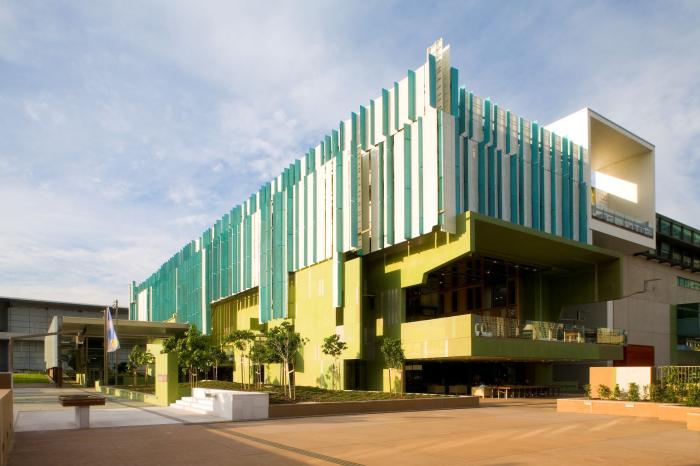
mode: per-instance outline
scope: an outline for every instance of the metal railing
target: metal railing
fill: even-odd
[[[629,217],[623,214],[618,213],[602,207],[602,206],[594,203],[591,207],[591,216],[599,220],[603,221],[648,237],[653,238],[654,234],[654,230],[647,222],[643,222]]]
[[[513,338],[546,341],[555,341],[573,343],[591,343],[621,345],[625,344],[626,340],[625,332],[621,329],[597,328],[555,322],[537,321],[530,320],[522,321],[510,318],[483,316],[472,313],[472,322],[474,329],[474,336],[494,338]]]
[[[655,371],[656,381],[663,384],[675,384],[700,383],[700,366],[656,366]]]

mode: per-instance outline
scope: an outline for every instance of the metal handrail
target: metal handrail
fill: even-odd
[[[654,234],[654,229],[646,222],[642,222],[638,220],[608,209],[604,208],[597,204],[591,204],[591,216],[597,219],[643,235],[648,237],[653,238]]]

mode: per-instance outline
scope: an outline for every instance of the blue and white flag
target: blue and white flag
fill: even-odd
[[[107,314],[107,352],[113,352],[119,349],[120,345],[118,337],[116,333],[111,315],[111,311],[108,307],[105,311]]]

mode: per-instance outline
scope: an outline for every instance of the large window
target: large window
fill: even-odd
[[[688,242],[691,243],[692,241],[692,230],[691,230],[687,228],[683,228],[683,240]]]
[[[516,318],[518,314],[518,277],[528,272],[521,267],[489,259],[469,258],[429,273],[425,284],[406,288],[406,321],[414,321],[470,313],[476,313],[493,316]]]
[[[661,242],[659,251],[661,256],[664,257],[669,257],[671,253],[671,249],[670,244],[665,242]]]
[[[677,317],[676,328],[678,349],[695,349],[700,339],[700,305],[696,304],[685,304],[677,306]],[[700,283],[690,280],[689,281],[697,284],[700,288]],[[680,281],[683,277],[678,277]]]
[[[682,277],[678,276],[680,277],[677,277],[677,283],[679,287],[687,288],[693,290],[700,291],[700,282]]]
[[[682,239],[682,228],[679,224],[673,223],[672,226],[672,236],[673,236],[680,239],[681,237]]]

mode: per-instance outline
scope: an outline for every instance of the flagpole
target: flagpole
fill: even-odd
[[[115,386],[118,385],[118,349],[114,351],[115,355],[114,362]],[[119,317],[119,313],[118,300],[114,300],[115,316],[115,333],[117,333],[118,327]]]
[[[104,317],[103,354],[103,381],[105,386],[109,385],[108,384],[108,367],[107,336],[107,312],[109,312],[108,306],[103,312]]]

